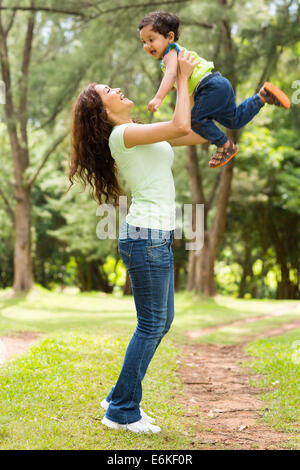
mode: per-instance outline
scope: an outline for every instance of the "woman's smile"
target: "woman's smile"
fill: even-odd
[[[122,92],[120,88],[111,88],[106,85],[100,84],[95,87],[97,91],[106,105],[110,106],[120,102],[124,102],[124,104],[132,103],[132,101],[127,98]]]

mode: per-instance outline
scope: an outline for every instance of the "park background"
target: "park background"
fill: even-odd
[[[154,96],[161,79],[159,63],[144,53],[137,29],[139,21],[145,13],[158,9],[170,10],[181,17],[182,31],[179,43],[214,62],[215,68],[232,82],[238,103],[257,92],[267,79],[285,91],[292,101],[290,110],[265,106],[250,124],[240,131],[230,131],[229,136],[238,142],[239,153],[232,163],[212,172],[207,165],[213,148],[207,145],[176,148],[173,168],[177,204],[205,204],[204,246],[200,253],[185,250],[185,238],[174,242],[176,321],[150,372],[150,392],[145,399],[155,408],[151,393],[160,393],[161,416],[174,409],[173,389],[181,390],[180,373],[175,386],[171,378],[179,360],[176,355],[188,341],[185,332],[220,325],[218,329],[194,341],[198,344],[236,344],[281,325],[294,327],[284,335],[252,343],[247,349],[259,358],[254,364],[265,376],[266,383],[278,383],[277,389],[268,395],[268,412],[261,417],[274,428],[290,433],[292,445],[299,420],[299,362],[295,358],[295,346],[299,337],[297,301],[300,296],[299,215],[300,138],[300,6],[298,0],[226,0],[110,1],[0,0],[0,39],[1,79],[5,86],[5,103],[0,104],[0,333],[3,337],[32,332],[41,335],[38,343],[23,356],[17,357],[2,367],[0,439],[2,448],[149,448],[192,448],[196,439],[187,430],[179,437],[175,432],[180,413],[183,428],[189,421],[180,407],[173,420],[169,418],[170,433],[145,441],[139,438],[130,442],[126,436],[107,438],[95,416],[97,399],[105,394],[117,376],[125,348],[135,323],[134,308],[129,279],[118,253],[116,239],[99,240],[95,234],[99,219],[96,215],[97,203],[77,185],[68,192],[68,164],[72,105],[81,88],[91,82],[106,83],[113,87],[121,87],[124,94],[135,101],[134,116],[145,122],[168,120],[172,115],[176,94],[168,96],[157,113],[149,115],[146,104]],[[163,356],[166,365],[161,376],[159,362]],[[229,325],[237,321],[243,322],[231,329]],[[282,307],[283,314],[271,316]],[[123,182],[125,193],[130,201],[128,190]]]

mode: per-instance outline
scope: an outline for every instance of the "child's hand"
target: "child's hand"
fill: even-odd
[[[200,62],[201,61],[195,61],[195,57],[191,56],[190,52],[188,52],[184,49],[180,49],[178,56],[178,76],[183,76],[189,78],[191,75],[194,69]]]
[[[152,112],[156,112],[160,106],[162,102],[162,100],[158,98],[154,97],[148,104],[148,111]]]

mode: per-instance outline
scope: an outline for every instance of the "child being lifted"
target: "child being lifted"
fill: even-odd
[[[287,96],[279,89],[269,82],[265,82],[259,93],[243,101],[238,107],[235,103],[235,95],[231,83],[218,72],[212,72],[215,64],[198,56],[195,52],[191,51],[191,55],[195,56],[198,62],[188,82],[190,95],[195,100],[191,113],[191,127],[194,132],[218,147],[209,162],[210,168],[217,168],[222,166],[238,153],[238,147],[214,124],[213,119],[228,129],[240,129],[250,121],[258,113],[265,103],[283,107],[287,109],[291,106]],[[174,14],[162,11],[156,11],[147,14],[141,21],[139,25],[140,37],[144,45],[144,50],[156,60],[160,60],[161,68],[164,73],[160,86],[155,96],[148,104],[148,110],[152,112],[157,111],[166,95],[176,86],[177,64],[177,56],[181,47],[175,42],[178,40],[180,23],[178,17]]]

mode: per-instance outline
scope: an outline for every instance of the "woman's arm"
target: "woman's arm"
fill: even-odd
[[[181,50],[178,55],[177,94],[176,105],[172,121],[149,124],[132,124],[127,127],[124,132],[124,144],[128,149],[137,145],[144,145],[177,138],[186,135],[190,132],[190,107],[189,102],[188,79],[197,63],[188,53],[183,58],[183,50]]]
[[[167,139],[168,143],[172,146],[184,146],[202,144],[207,141],[207,140],[202,137],[198,134],[191,130],[190,131],[190,132],[184,136],[172,139]]]

